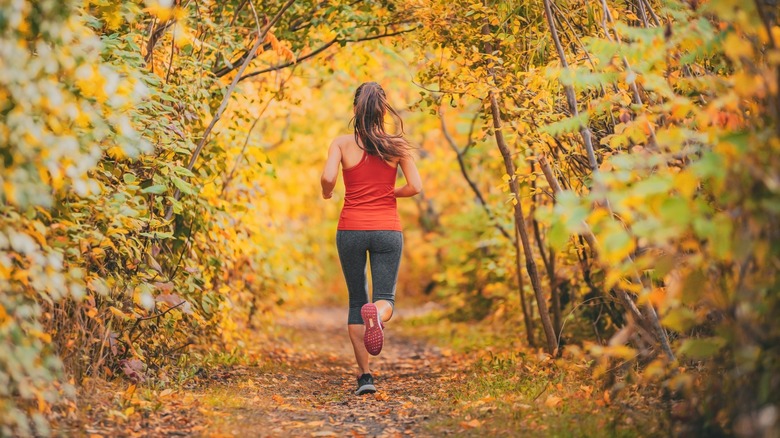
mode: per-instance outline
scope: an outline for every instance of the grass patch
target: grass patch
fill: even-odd
[[[218,388],[213,388],[204,393],[201,400],[202,404],[211,408],[217,408],[221,410],[238,409],[245,407],[247,405],[247,401],[237,393],[235,387],[216,387]]]
[[[635,390],[623,390],[618,399],[593,379],[590,363],[571,358],[555,360],[522,344],[521,334],[495,323],[480,323],[450,322],[435,313],[404,320],[398,327],[405,334],[426,338],[440,347],[443,353],[453,355],[461,366],[457,373],[442,378],[440,386],[447,388],[433,399],[437,410],[445,413],[427,426],[432,435],[448,433],[466,436],[542,436],[565,437],[596,436],[624,437],[647,436],[667,436],[668,421],[660,403]]]
[[[457,353],[468,354],[491,349],[495,346],[501,346],[503,350],[519,351],[528,348],[522,344],[521,338],[522,334],[518,332],[516,326],[503,321],[491,323],[463,322],[454,322],[448,319],[442,313],[437,311],[416,317],[402,319],[397,326],[401,333],[410,337],[422,337],[445,349],[451,350]]]

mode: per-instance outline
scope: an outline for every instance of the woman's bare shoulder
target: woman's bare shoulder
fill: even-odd
[[[346,149],[352,149],[358,146],[355,140],[354,134],[345,134],[335,137],[332,143],[338,146],[342,151]]]
[[[333,141],[333,143],[342,145],[351,144],[355,143],[355,139],[354,134],[344,134],[342,135],[336,136]]]

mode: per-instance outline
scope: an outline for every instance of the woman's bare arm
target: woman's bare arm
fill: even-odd
[[[413,158],[410,155],[401,159],[399,163],[406,181],[405,185],[395,189],[395,198],[407,197],[411,197],[419,193],[422,189],[422,181]]]
[[[339,165],[341,161],[342,152],[335,139],[331,144],[328,151],[328,157],[321,177],[322,195],[323,199],[329,199],[332,197],[332,193],[337,181]]]

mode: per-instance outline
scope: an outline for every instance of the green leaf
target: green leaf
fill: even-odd
[[[192,185],[180,178],[175,176],[171,176],[171,180],[176,187],[183,193],[191,195],[195,194],[196,192]]]
[[[617,74],[613,73],[595,73],[583,68],[581,69],[564,69],[561,73],[559,79],[562,84],[573,86],[577,88],[582,89],[607,85],[613,82],[617,79]]]
[[[544,126],[540,129],[542,132],[554,136],[558,136],[565,133],[571,133],[578,132],[581,127],[587,125],[588,121],[588,112],[581,112],[578,116],[564,119]]]
[[[725,346],[726,342],[723,338],[717,337],[709,337],[711,338],[687,339],[683,342],[678,350],[678,353],[683,356],[696,360],[706,359],[711,357],[720,351]]]
[[[689,329],[696,325],[697,322],[695,313],[687,307],[680,307],[670,311],[661,321],[663,325],[679,333],[687,332]]]
[[[602,243],[604,252],[612,254],[612,253],[626,255],[632,250],[632,238],[626,231],[619,227],[611,227],[610,231],[604,236]]]
[[[127,184],[131,184],[136,182],[136,176],[130,173],[125,173],[123,176],[123,181]]]
[[[162,100],[172,102],[177,102],[177,99],[167,94],[163,93],[159,93],[158,95],[161,99]]]
[[[715,231],[715,236],[712,241],[714,251],[717,256],[723,259],[727,259],[730,257],[732,248],[732,242],[733,222],[726,214],[720,213],[713,220]]]
[[[141,190],[142,193],[149,194],[162,194],[166,192],[167,188],[167,186],[163,184],[159,184],[155,185],[149,186]]]
[[[181,166],[175,166],[173,169],[175,173],[188,177],[194,177],[195,175],[193,172],[188,169]]]
[[[557,251],[562,251],[565,247],[567,243],[569,238],[569,234],[567,233],[566,228],[562,222],[557,221],[552,224],[549,230],[547,236],[549,245]]]
[[[709,151],[703,154],[700,160],[692,165],[691,167],[694,171],[696,175],[702,178],[714,177],[718,180],[722,180],[725,176],[726,172],[726,167],[723,161],[723,157],[716,153]]]
[[[633,194],[637,196],[648,196],[662,193],[666,193],[670,191],[672,187],[672,183],[671,178],[655,175],[635,184],[633,188]]]
[[[171,239],[174,237],[172,232],[143,232],[142,233],[138,233],[142,236],[158,239]]]
[[[675,197],[673,198],[668,198],[661,203],[660,212],[666,222],[672,224],[683,226],[687,226],[691,220],[692,213],[688,203],[686,200]]]
[[[166,198],[167,200],[171,205],[175,214],[180,214],[183,210],[183,204],[172,196],[167,196]]]

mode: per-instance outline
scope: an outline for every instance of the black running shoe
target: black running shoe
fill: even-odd
[[[374,393],[377,391],[374,385],[374,380],[371,374],[363,374],[357,379],[358,383],[358,387],[355,393],[357,395],[361,395],[365,394]]]

